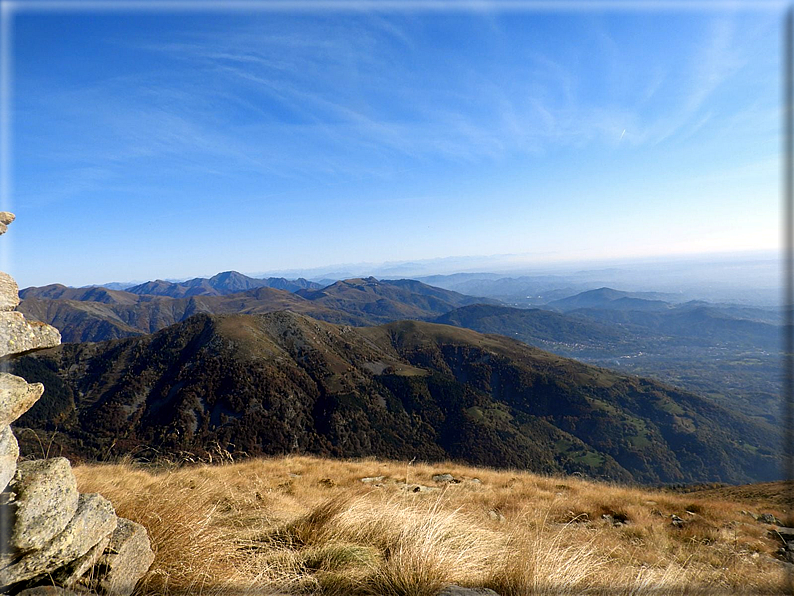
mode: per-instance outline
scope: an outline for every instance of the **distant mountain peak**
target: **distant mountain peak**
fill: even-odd
[[[304,279],[290,280],[283,278],[274,278],[262,279],[250,277],[233,270],[229,270],[217,274],[209,278],[195,278],[181,282],[171,282],[159,279],[152,282],[148,282],[128,288],[127,291],[139,295],[152,295],[176,298],[198,296],[220,296],[243,292],[257,288],[266,287],[292,292],[309,289],[319,289],[319,285]]]
[[[211,283],[222,283],[231,280],[246,280],[255,279],[244,275],[234,270],[222,272],[211,277],[208,281]]]
[[[602,287],[597,289],[589,290],[564,298],[550,302],[546,306],[564,311],[588,308],[601,308],[627,310],[651,310],[664,309],[671,307],[669,303],[655,298],[655,294],[651,293],[631,292],[622,291],[607,287]]]
[[[604,286],[600,288],[587,291],[580,293],[579,296],[598,296],[603,297],[607,299],[616,299],[629,296],[629,293]]]

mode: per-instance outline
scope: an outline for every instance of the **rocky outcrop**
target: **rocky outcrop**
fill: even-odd
[[[97,568],[101,578],[97,584],[98,591],[103,594],[128,594],[132,592],[139,578],[146,572],[153,561],[154,555],[150,547],[147,533],[144,527],[132,521],[120,518],[117,526],[109,540],[109,544],[97,562]]]
[[[14,506],[15,524],[9,539],[10,548],[20,552],[42,549],[57,535],[64,530],[77,511],[79,496],[75,479],[68,461],[64,458],[52,458],[54,459],[20,462],[14,479],[10,485],[8,492],[15,497]]]
[[[8,212],[0,211],[0,236],[6,232],[8,224],[14,221],[15,217],[14,215]]]
[[[154,559],[146,530],[135,522],[117,517],[111,503],[99,494],[78,494],[76,480],[68,460],[60,458],[18,462],[19,448],[10,425],[42,397],[45,387],[40,383],[28,383],[20,377],[0,371],[0,511],[0,593],[11,595],[35,595],[80,593],[129,596]],[[0,272],[0,361],[11,356],[60,344],[60,335],[57,329],[45,324],[26,320],[23,314],[14,310],[19,303],[17,283],[7,274]],[[9,213],[0,211],[0,235],[15,218]]]
[[[19,454],[19,450],[17,441],[9,425],[7,425],[0,429],[0,486],[6,487],[15,474],[17,461]]]
[[[15,311],[0,312],[0,358],[10,355],[28,352],[39,349],[52,347],[60,344],[60,333],[54,328],[43,323],[26,321],[22,313]]]
[[[19,292],[18,286],[13,278],[6,273],[0,271],[0,311],[13,311],[18,305],[20,301],[18,292]]]
[[[19,416],[30,408],[43,394],[44,386],[40,383],[29,384],[22,378],[6,373],[0,372],[0,425],[7,426],[16,420]]]
[[[115,530],[118,522],[111,503],[97,494],[80,495],[77,511],[65,528],[39,549],[28,552],[0,571],[0,583],[5,586],[10,586],[57,570],[84,555],[93,547]]]

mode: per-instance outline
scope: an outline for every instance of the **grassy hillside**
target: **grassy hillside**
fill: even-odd
[[[434,596],[446,583],[491,588],[502,596],[561,595],[783,594],[784,568],[774,557],[777,547],[766,526],[741,512],[749,506],[739,501],[628,488],[567,477],[539,476],[523,472],[473,468],[447,463],[432,465],[371,460],[345,461],[286,456],[224,465],[149,470],[122,464],[76,467],[80,491],[100,492],[110,498],[118,514],[141,523],[148,529],[157,557],[141,587],[140,594],[235,596],[249,594],[309,594],[327,595]],[[451,473],[455,483],[436,482],[433,475]],[[784,518],[783,509],[754,510]],[[672,514],[682,519],[681,527],[672,524]]]

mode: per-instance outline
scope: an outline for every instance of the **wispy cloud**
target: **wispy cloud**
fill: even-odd
[[[575,61],[554,54],[542,45],[520,48],[530,59],[521,64],[502,54],[475,60],[469,55],[455,63],[455,52],[438,48],[425,22],[411,14],[392,19],[376,14],[345,20],[304,18],[299,29],[261,22],[241,28],[175,32],[168,41],[147,39],[123,42],[127,49],[154,55],[151,69],[45,93],[24,99],[31,111],[52,115],[52,127],[64,122],[94,128],[58,145],[41,143],[47,156],[104,172],[102,177],[84,176],[96,185],[137,160],[164,158],[182,169],[202,169],[222,176],[242,172],[284,177],[392,175],[395,171],[433,161],[456,163],[494,162],[517,155],[533,156],[562,148],[580,148],[593,143],[609,147],[622,136],[629,146],[652,145],[690,137],[723,115],[707,105],[723,85],[748,65],[733,16],[712,18],[706,36],[674,77],[665,63],[651,64],[638,82],[631,79],[638,66],[631,63],[631,49],[607,21],[591,19],[594,52]],[[516,45],[494,14],[489,14],[479,44],[509,53]],[[604,83],[596,96],[592,96],[593,84]],[[594,69],[606,79],[593,83]]]

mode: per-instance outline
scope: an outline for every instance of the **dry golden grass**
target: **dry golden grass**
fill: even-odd
[[[148,470],[126,464],[82,466],[75,469],[81,492],[101,492],[113,502],[118,514],[141,523],[148,529],[157,558],[138,590],[143,594],[288,594],[430,596],[449,583],[491,588],[503,596],[576,594],[619,595],[649,594],[784,593],[785,570],[772,556],[778,546],[767,535],[767,528],[741,512],[746,503],[624,487],[582,480],[467,467],[455,464],[418,465],[370,460],[343,461],[304,457],[284,457],[224,465]],[[433,474],[446,472],[463,482],[441,486],[432,480]],[[402,486],[405,482],[438,490],[415,492]],[[687,521],[683,529],[671,525],[672,513]],[[362,483],[361,478],[383,476],[380,482]],[[602,515],[627,522],[616,526]]]

